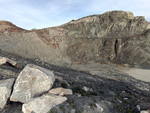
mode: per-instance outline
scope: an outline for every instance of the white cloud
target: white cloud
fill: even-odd
[[[94,14],[99,14],[112,10],[121,10],[130,11],[134,13],[135,15],[140,16],[146,16],[147,19],[150,20],[150,12],[149,14],[150,9],[149,4],[150,4],[150,0],[104,0],[106,1],[98,0],[48,0],[0,0],[0,9],[1,7],[0,13],[1,15],[0,20],[7,20],[11,21],[17,25],[27,29],[36,28],[40,28],[62,24],[73,19],[77,19],[77,18]]]

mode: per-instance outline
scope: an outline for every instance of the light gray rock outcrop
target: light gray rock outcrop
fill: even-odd
[[[53,95],[46,94],[48,95],[43,95],[43,96],[31,99],[30,101],[23,104],[22,109],[23,113],[48,113],[52,107],[53,107],[66,101],[68,99],[65,97]]]
[[[12,86],[14,82],[15,79],[13,78],[5,80],[0,80],[0,109],[4,108],[5,104],[6,104],[8,99],[10,96],[12,90]]]
[[[53,72],[45,69],[41,67],[31,64],[28,64],[22,71],[19,75],[15,83],[13,92],[10,99],[12,101],[16,101],[24,103],[28,101],[33,97],[43,94],[45,92],[49,91],[53,84],[55,80]]]

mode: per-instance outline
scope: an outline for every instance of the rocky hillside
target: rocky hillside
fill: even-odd
[[[117,11],[113,11],[111,12],[107,12],[103,14],[90,16],[77,20],[73,20],[63,25],[56,27],[48,28],[37,30],[36,29],[29,31],[19,28],[8,22],[0,21],[0,49],[20,56],[32,59],[36,59],[42,61],[55,64],[61,66],[66,64],[68,65],[73,63],[102,62],[112,62],[120,64],[126,64],[146,67],[150,66],[150,23],[146,21],[144,17],[135,17],[131,12]]]
[[[16,26],[10,22],[6,21],[0,21],[0,34],[6,34],[12,32],[16,32],[25,31],[25,30]]]
[[[122,72],[121,73],[121,69],[115,67],[115,65],[103,64],[99,68],[103,71],[99,71],[98,75],[93,73],[91,74],[87,72],[73,70],[41,62],[23,58],[15,55],[0,51],[0,67],[0,113],[61,113],[149,113],[150,99],[150,83],[141,81],[134,78]],[[49,91],[49,85],[51,86],[49,82],[49,77],[44,78],[52,71],[55,77],[55,81],[53,84],[52,89],[59,88],[72,89],[72,95],[65,95],[61,98],[58,91],[53,98],[50,96],[46,96],[52,90]],[[48,91],[41,95],[35,95],[44,90],[48,90]],[[21,102],[27,99],[31,100],[28,102]],[[28,64],[33,64],[41,67],[33,66]],[[15,78],[14,86],[12,84]],[[11,98],[8,97],[11,95]],[[9,57],[7,58],[3,56]],[[12,82],[8,81],[12,80]],[[14,90],[11,92],[10,90]]]

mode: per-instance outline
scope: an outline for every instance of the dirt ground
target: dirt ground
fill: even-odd
[[[103,64],[99,63],[93,64],[94,63],[84,64],[73,64],[71,68],[73,68],[72,69],[65,67],[61,67],[50,64],[43,62],[37,61],[33,59],[26,59],[15,55],[9,54],[5,52],[0,52],[0,56],[4,56],[12,59],[18,62],[20,68],[13,67],[8,64],[7,64],[0,66],[0,79],[15,78],[17,77],[26,64],[32,63],[53,71],[55,75],[62,77],[64,80],[63,82],[61,81],[56,80],[53,87],[60,87],[69,88],[73,90],[73,95],[71,96],[67,96],[68,100],[64,103],[51,109],[50,113],[101,113],[100,109],[96,106],[97,104],[103,108],[103,113],[140,113],[140,110],[144,110],[148,110],[150,105],[150,82],[146,82],[141,80],[136,79],[128,74],[128,71],[124,71],[128,69],[128,67],[121,67],[117,65],[113,64]],[[0,110],[0,113],[22,113],[21,108],[22,104],[20,103],[14,103],[9,101],[7,105],[6,105],[4,109]],[[85,91],[85,87],[88,88],[88,91]],[[136,106],[140,106],[140,109],[138,107]]]

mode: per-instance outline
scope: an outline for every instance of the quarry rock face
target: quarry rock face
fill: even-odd
[[[22,109],[23,113],[34,113],[32,112],[37,113],[48,113],[51,109],[51,108],[64,102],[68,99],[65,97],[53,95],[50,95],[46,94],[48,95],[43,95],[43,96],[31,99],[29,102],[24,103]]]
[[[21,102],[24,103],[28,101],[32,98],[36,96],[38,96],[48,91],[49,91],[53,84],[55,80],[53,72],[45,69],[41,67],[31,64],[28,64],[22,71],[17,78],[17,80],[16,80],[12,94],[10,98],[11,101]]]
[[[8,30],[7,29],[8,33],[0,33],[0,49],[4,51],[10,52],[27,58],[36,59],[50,63],[58,65],[62,65],[69,64],[76,62],[86,63],[89,62],[111,62],[120,64],[124,64],[144,66],[150,66],[150,23],[146,21],[144,17],[135,17],[131,12],[117,11],[112,11],[99,15],[95,15],[82,18],[78,20],[73,20],[63,25],[56,27],[48,28],[37,30],[25,31],[27,30],[20,30],[12,33],[12,30]],[[1,29],[1,23],[0,26]]]
[[[14,78],[10,78],[12,79],[0,80],[0,109],[4,108],[5,104],[6,104],[8,99],[10,96],[12,89],[13,84],[15,79]]]
[[[149,63],[144,61],[150,61],[149,56],[150,49],[147,49],[150,47],[148,44],[150,40],[149,35],[149,33],[150,23],[146,22],[144,18],[145,17],[134,17],[132,13],[128,12],[115,11],[113,12],[109,12],[105,13],[102,15],[97,15],[80,19],[76,21],[71,22],[63,27],[70,30],[71,31],[67,33],[68,40],[70,41],[69,45],[67,49],[67,54],[71,57],[72,61],[79,61],[81,62],[94,61],[98,62],[102,60],[120,63],[137,64],[144,64]]]

